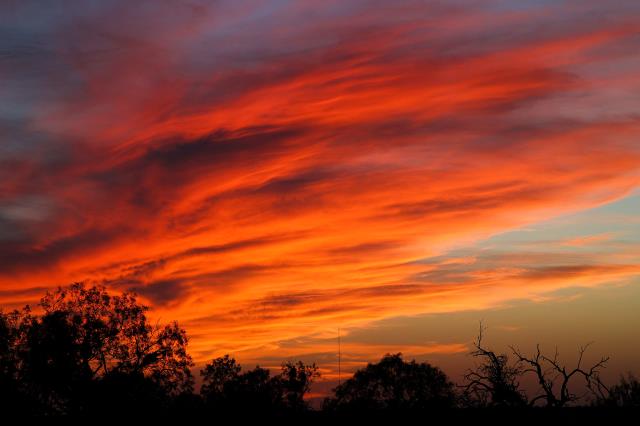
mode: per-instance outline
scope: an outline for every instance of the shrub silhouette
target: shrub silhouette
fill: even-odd
[[[640,408],[640,382],[633,374],[628,373],[627,377],[622,376],[619,382],[611,387],[600,396],[596,402],[596,405],[608,407],[635,408]]]
[[[270,371],[258,366],[241,374],[241,366],[232,358],[226,355],[211,361],[201,372],[203,379],[201,394],[208,410],[231,411],[237,411],[245,407],[251,407],[263,412],[299,412],[309,408],[303,398],[309,390],[311,384],[319,375],[315,364],[307,365],[301,362],[295,363],[290,362],[283,364],[280,375],[271,376]]]
[[[335,388],[335,396],[324,401],[324,408],[330,410],[397,410],[439,408],[450,408],[455,405],[456,397],[453,385],[445,374],[438,368],[425,363],[407,362],[402,359],[402,355],[398,353],[393,355],[387,354],[376,364],[369,364],[363,369],[357,371],[352,378]]]

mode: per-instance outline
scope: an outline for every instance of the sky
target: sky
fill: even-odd
[[[514,343],[529,351],[538,341],[572,356],[579,345],[594,340],[594,356],[612,355],[609,375],[639,368],[640,302],[640,3],[634,0],[283,1],[194,0],[4,1],[0,5],[0,306],[9,309],[36,302],[46,290],[78,281],[102,285],[115,292],[136,291],[159,321],[178,320],[190,335],[190,351],[198,364],[229,352],[245,365],[277,366],[282,360],[302,358],[319,364],[326,384],[337,380],[337,336],[340,329],[344,374],[391,351],[441,364],[456,380],[470,360],[468,354],[480,320],[487,326],[487,339],[498,349]]]

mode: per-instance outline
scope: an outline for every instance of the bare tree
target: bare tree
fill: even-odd
[[[519,379],[523,372],[520,362],[510,364],[508,356],[504,354],[497,354],[492,350],[483,346],[483,336],[485,329],[480,322],[478,337],[474,343],[475,350],[471,352],[471,356],[483,360],[475,368],[468,370],[464,377],[465,381],[463,398],[468,405],[481,405],[518,407],[527,405],[526,395],[520,390]]]
[[[588,344],[579,348],[578,359],[575,368],[568,368],[560,363],[557,347],[552,358],[541,353],[540,345],[536,345],[536,354],[532,357],[527,356],[514,347],[510,347],[513,353],[526,368],[522,370],[522,374],[534,373],[541,388],[541,393],[530,400],[530,406],[541,400],[545,400],[548,407],[562,407],[569,403],[579,400],[586,395],[577,395],[571,392],[570,385],[574,378],[582,377],[588,390],[598,397],[602,396],[607,389],[600,379],[599,374],[601,369],[605,368],[609,358],[604,356],[597,362],[588,367],[583,367],[583,357],[590,345]]]

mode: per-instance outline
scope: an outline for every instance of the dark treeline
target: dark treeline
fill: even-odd
[[[226,356],[212,360],[200,372],[202,385],[196,390],[192,369],[195,365],[187,351],[187,334],[174,322],[163,326],[150,324],[146,316],[147,307],[141,305],[133,294],[111,295],[103,288],[77,284],[48,294],[40,301],[37,316],[30,308],[6,313],[0,311],[0,410],[5,415],[55,415],[112,416],[122,413],[196,415],[213,413],[279,415],[311,413],[311,409],[305,398],[319,374],[316,364],[286,362],[276,374],[259,366],[245,371],[233,358]],[[472,355],[477,362],[458,386],[440,369],[429,364],[403,360],[401,354],[387,355],[376,364],[369,364],[333,390],[333,395],[325,399],[321,412],[328,416],[358,413],[456,409],[524,409],[530,407],[559,408],[573,406],[606,407],[640,407],[640,383],[631,374],[610,387],[601,381],[599,373],[608,361],[606,357],[591,365],[584,365],[583,358],[586,348],[579,350],[577,364],[569,367],[561,364],[557,353],[549,357],[538,349],[532,357],[512,347],[510,355],[496,353],[483,345],[482,326]],[[532,397],[522,390],[520,380],[526,375],[533,375],[540,387]],[[587,394],[572,394],[576,388],[587,389]]]

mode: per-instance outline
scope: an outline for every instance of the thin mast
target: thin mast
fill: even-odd
[[[341,343],[340,328],[338,328],[338,386],[340,386],[341,382]]]

